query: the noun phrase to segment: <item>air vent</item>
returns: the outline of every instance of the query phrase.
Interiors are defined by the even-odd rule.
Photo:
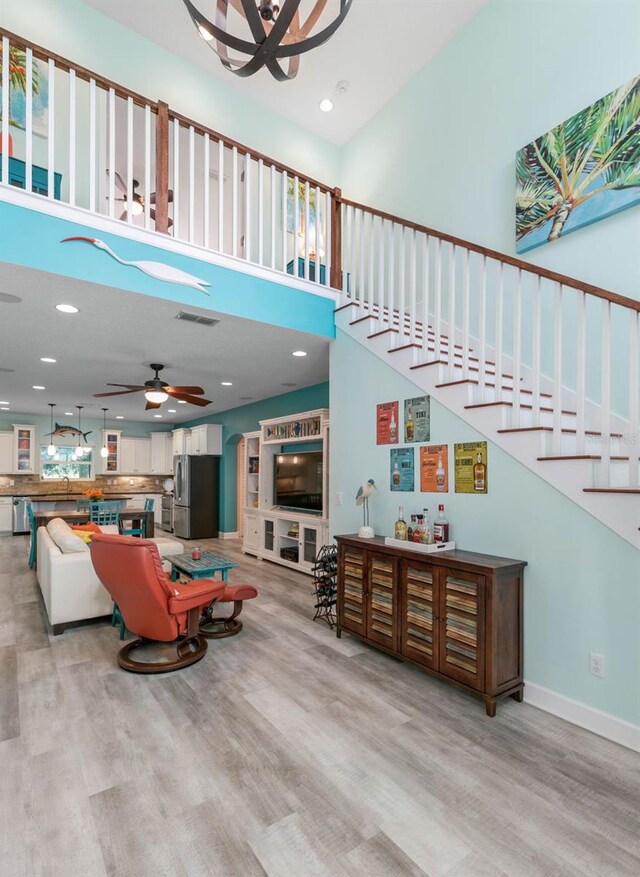
[[[212,327],[221,322],[217,319],[216,319],[192,313],[182,311],[177,314],[176,319],[186,321],[192,323],[196,323],[207,326]]]
[[[14,373],[15,371],[15,369],[7,368],[0,367],[0,373]]]

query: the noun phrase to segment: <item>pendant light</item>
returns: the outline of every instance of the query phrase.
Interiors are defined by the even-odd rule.
[[[53,441],[54,424],[53,423],[53,410],[55,406],[55,403],[48,403],[50,408],[50,417],[51,431],[49,435],[50,439],[50,443],[47,448],[47,455],[50,457],[54,457],[56,453],[56,447]]]
[[[84,453],[85,449],[81,445],[82,432],[81,427],[81,410],[85,406],[79,405],[75,407],[79,408],[78,409],[78,428],[79,432],[78,439],[78,445],[75,451],[75,455],[78,459],[82,457]]]
[[[101,448],[100,453],[101,457],[106,459],[109,453],[107,445],[106,424],[106,413],[108,410],[108,408],[102,408],[103,414],[103,445]]]
[[[199,35],[218,56],[226,69],[241,77],[248,77],[265,66],[278,82],[295,78],[298,72],[301,54],[322,45],[332,36],[344,20],[354,0],[340,0],[336,15],[331,20],[328,14],[324,15],[328,0],[315,0],[314,4],[306,3],[308,15],[303,19],[300,13],[301,0],[280,0],[279,5],[271,0],[218,0],[208,3],[215,16],[215,23],[204,16],[191,0],[183,0]],[[242,29],[239,35],[234,22],[228,29],[227,20],[229,7],[234,10],[231,16]],[[238,56],[232,57],[229,53],[230,48]],[[201,6],[205,5],[203,0],[197,0]],[[286,61],[286,70],[282,63]]]

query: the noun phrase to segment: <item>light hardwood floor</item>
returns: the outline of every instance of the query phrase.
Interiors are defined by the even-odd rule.
[[[48,634],[35,575],[28,570],[26,538],[0,538],[0,808],[0,871],[4,877],[16,875],[222,877],[520,877],[621,877],[640,874],[640,756],[524,704],[501,703],[496,720],[487,719],[482,704],[348,637],[338,640],[325,625],[309,620],[313,612],[310,579],[283,568],[242,556],[236,541],[202,543],[241,562],[230,580],[255,582],[261,596],[244,607],[244,630],[235,638],[212,642],[203,661],[179,673],[154,677],[134,676],[116,668],[117,631],[104,623],[72,629],[55,638]]]

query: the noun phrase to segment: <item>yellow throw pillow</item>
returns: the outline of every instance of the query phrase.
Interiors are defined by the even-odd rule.
[[[91,542],[92,537],[94,533],[90,531],[74,530],[75,535],[76,535],[84,542],[88,544]]]

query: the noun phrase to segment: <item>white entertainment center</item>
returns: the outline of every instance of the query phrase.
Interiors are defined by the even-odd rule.
[[[259,431],[245,434],[244,467],[244,522],[243,551],[265,560],[269,560],[306,573],[311,573],[318,550],[328,541],[329,409],[319,409],[290,416],[261,421]],[[302,458],[311,448],[322,454],[322,469],[318,476],[321,481],[321,510],[312,512],[276,505],[275,486],[276,468],[285,455],[294,455],[298,449]]]

